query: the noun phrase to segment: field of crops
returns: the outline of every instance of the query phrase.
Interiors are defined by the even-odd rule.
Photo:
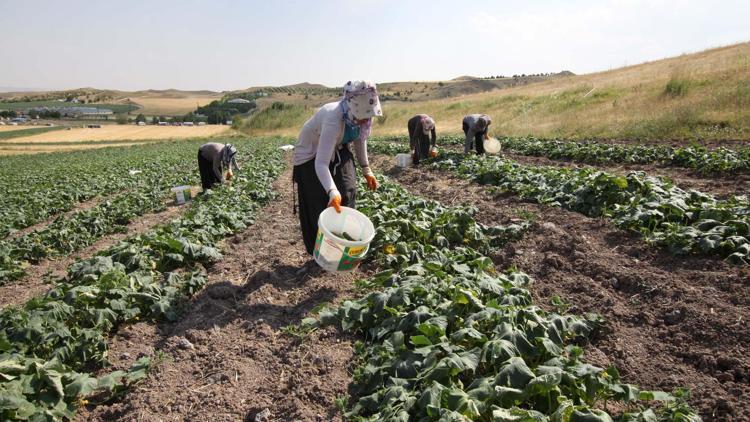
[[[125,113],[139,109],[135,105],[125,104],[92,103],[88,104],[67,103],[59,101],[26,101],[24,102],[0,102],[0,110],[21,111],[39,107],[63,107],[72,106],[91,107],[102,108],[111,110],[115,113]]]
[[[750,204],[745,196],[722,197],[679,187],[669,180],[639,171],[623,175],[589,167],[539,166],[499,157],[480,157],[453,152],[464,140],[456,136],[441,139],[442,154],[413,169],[394,169],[392,155],[409,150],[403,137],[373,139],[370,148],[381,185],[374,193],[360,185],[357,206],[377,227],[365,264],[354,274],[327,273],[310,265],[300,242],[289,154],[278,148],[290,139],[234,137],[226,139],[239,148],[241,170],[231,185],[211,190],[151,227],[128,235],[131,223],[167,208],[172,186],[200,183],[195,156],[200,141],[158,142],[142,145],[93,150],[0,158],[0,296],[29,281],[30,270],[84,249],[112,233],[126,231],[122,239],[79,259],[33,299],[0,309],[0,420],[107,420],[145,416],[163,420],[264,420],[655,421],[742,420],[749,418],[750,370],[745,323],[750,297]],[[525,154],[595,163],[634,161],[699,170],[702,177],[745,172],[746,152],[659,147],[618,147],[529,139],[504,139],[506,148]]]
[[[3,394],[0,410],[3,419],[60,419],[73,417],[76,407],[87,402],[90,395],[104,400],[146,375],[151,360],[142,357],[129,371],[116,371],[95,377],[95,371],[107,365],[107,334],[122,324],[139,320],[160,318],[175,319],[177,303],[201,288],[206,281],[202,265],[222,258],[216,242],[252,223],[259,206],[271,198],[270,183],[278,173],[280,153],[267,144],[254,145],[238,142],[250,157],[242,163],[251,177],[239,177],[234,186],[202,196],[179,218],[156,227],[144,234],[127,239],[92,257],[71,266],[67,277],[58,281],[48,293],[27,303],[21,308],[9,307],[0,312],[0,375],[0,390]],[[173,143],[160,153],[186,165],[186,156],[180,157]],[[170,182],[192,182],[196,175],[178,171]],[[162,202],[168,185],[161,185],[148,184]],[[131,167],[148,163],[151,151],[140,151],[140,162],[130,160]],[[179,144],[192,157],[197,149]],[[135,196],[130,200],[137,204],[143,199]]]

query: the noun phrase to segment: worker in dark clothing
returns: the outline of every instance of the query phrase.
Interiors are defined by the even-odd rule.
[[[488,133],[488,128],[491,123],[491,118],[484,114],[471,114],[464,117],[462,124],[463,130],[465,134],[465,142],[464,153],[468,153],[472,148],[472,144],[475,144],[476,148],[476,153],[480,155],[484,154],[484,140],[489,138]]]
[[[210,143],[205,143],[199,149],[198,156],[198,160],[202,186],[203,190],[211,189],[214,185],[223,183],[225,179],[225,170],[228,181],[233,177],[232,168],[239,170],[235,157],[237,153],[237,149],[230,144]]]
[[[427,115],[423,114],[418,114],[410,119],[407,124],[410,141],[410,148],[412,155],[414,165],[418,165],[420,160],[426,159],[431,156],[431,148],[435,147],[436,138],[435,123],[433,119]]]

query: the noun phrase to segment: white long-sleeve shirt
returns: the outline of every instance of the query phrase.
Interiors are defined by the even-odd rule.
[[[315,158],[315,171],[325,191],[329,192],[336,188],[329,167],[334,158],[337,149],[342,143],[344,132],[344,125],[343,112],[339,101],[323,105],[303,126],[294,150],[293,165],[301,165]],[[369,165],[366,138],[363,142],[357,139],[353,141],[356,156],[365,175],[372,174]]]

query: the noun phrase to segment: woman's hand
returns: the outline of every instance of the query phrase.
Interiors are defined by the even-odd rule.
[[[376,190],[379,185],[374,175],[365,175],[365,176],[367,183],[369,189],[373,191]]]
[[[340,193],[336,190],[332,190],[329,194],[329,200],[328,207],[334,207],[337,213],[341,213],[341,206],[342,199]]]

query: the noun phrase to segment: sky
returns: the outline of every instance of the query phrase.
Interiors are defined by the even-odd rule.
[[[569,71],[579,74],[610,69],[750,40],[750,0],[629,0],[506,1],[404,0],[264,0],[260,1],[200,0],[132,0],[125,2],[82,0],[33,1],[0,0],[0,88],[68,89],[82,87],[129,90],[153,89],[228,90],[306,82],[337,86],[355,78],[377,81],[445,80],[464,75],[480,76]]]

